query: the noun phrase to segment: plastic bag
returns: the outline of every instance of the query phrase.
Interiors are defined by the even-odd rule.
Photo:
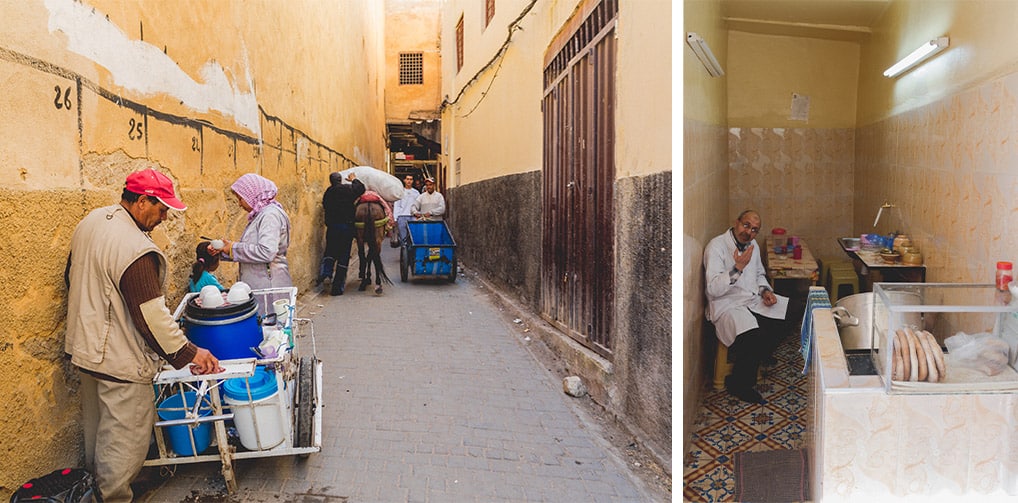
[[[952,366],[964,367],[979,371],[988,376],[994,376],[1005,370],[1009,365],[1009,352],[1010,348],[1007,342],[988,333],[967,334],[962,331],[945,339],[944,343],[948,350]]]
[[[402,198],[404,194],[403,183],[393,175],[369,166],[359,166],[340,171],[343,181],[352,171],[367,189],[376,192],[384,199],[389,202],[393,202]]]

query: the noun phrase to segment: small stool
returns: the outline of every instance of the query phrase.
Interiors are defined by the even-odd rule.
[[[725,378],[732,373],[734,363],[728,361],[728,347],[719,341],[717,343],[717,354],[715,360],[713,386],[715,390],[721,390],[725,389]],[[761,378],[763,370],[761,365],[757,373],[758,380]]]
[[[723,390],[725,387],[725,378],[732,373],[733,364],[728,361],[728,347],[721,342],[717,340],[717,352],[715,360],[713,386],[715,390]]]
[[[831,282],[831,276],[836,272],[843,272],[854,273],[856,272],[853,265],[850,263],[836,263],[832,264],[825,278],[825,285],[829,286]]]
[[[833,306],[841,296],[841,287],[849,287],[851,290],[849,294],[854,294],[859,292],[859,278],[854,269],[848,270],[831,270],[829,274],[830,282],[828,286],[831,302]]]
[[[829,259],[822,259],[820,262],[821,267],[820,272],[819,284],[825,286],[829,286],[829,273],[831,269],[841,269],[854,268],[851,262],[845,260]]]

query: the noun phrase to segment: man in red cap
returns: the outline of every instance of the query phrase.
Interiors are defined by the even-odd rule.
[[[81,372],[81,394],[86,464],[95,473],[104,502],[130,502],[134,497],[129,484],[140,472],[147,454],[155,413],[152,381],[164,359],[178,369],[192,364],[191,371],[197,374],[222,372],[217,357],[188,341],[169,311],[162,290],[167,268],[166,257],[148,233],[167,218],[168,209],[183,210],[187,207],[176,197],[171,180],[153,168],[129,174],[119,204],[93,210],[78,224],[72,236],[65,277],[68,288],[68,307],[65,351]]]
[[[419,220],[442,220],[446,210],[446,203],[443,195],[436,191],[435,179],[428,176],[425,180],[425,192],[421,193],[411,206],[411,214]]]

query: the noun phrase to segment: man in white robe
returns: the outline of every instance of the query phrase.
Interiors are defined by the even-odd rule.
[[[737,218],[733,226],[709,242],[704,251],[704,265],[706,274],[707,318],[714,325],[719,341],[729,347],[730,354],[735,358],[732,374],[725,379],[726,390],[742,400],[753,403],[763,403],[762,397],[754,388],[759,367],[762,361],[769,358],[781,341],[785,326],[784,320],[775,319],[752,312],[778,303],[778,299],[766,277],[766,270],[761,259],[761,250],[754,238],[760,232],[761,218],[754,210],[745,210]]]

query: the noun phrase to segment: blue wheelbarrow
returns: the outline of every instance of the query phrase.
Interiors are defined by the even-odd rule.
[[[401,281],[406,282],[412,276],[417,277],[447,277],[450,282],[455,282],[457,273],[457,259],[455,254],[456,244],[445,221],[408,221],[408,237],[401,248],[400,257],[400,267]]]

